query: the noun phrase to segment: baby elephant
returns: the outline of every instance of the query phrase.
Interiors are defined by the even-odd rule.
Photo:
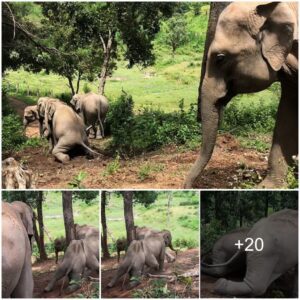
[[[80,281],[84,274],[85,268],[92,271],[99,271],[99,235],[93,235],[81,240],[72,240],[67,248],[62,263],[58,267],[53,277],[45,289],[46,293],[52,290],[56,282],[65,276],[68,276],[69,280],[69,285],[67,289],[67,293],[71,293],[80,288]]]
[[[54,241],[54,246],[56,258],[56,265],[58,262],[58,253],[61,252],[65,252],[66,248],[66,239],[63,237],[59,237],[61,238],[56,238]]]
[[[113,287],[119,279],[121,277],[125,274],[129,273],[130,277],[135,279],[130,282],[130,288],[134,287],[140,283],[138,278],[142,275],[144,270],[145,266],[156,270],[163,271],[165,252],[165,243],[163,238],[159,236],[155,235],[151,235],[142,240],[133,240],[129,246],[126,254],[124,259],[110,282],[109,281],[108,287]]]
[[[127,242],[126,238],[119,238],[118,240],[117,238],[116,245],[118,259],[118,263],[120,259],[120,253],[121,251],[125,251],[126,253],[127,247]]]
[[[37,106],[38,105],[34,105],[32,106],[28,106],[24,109],[23,122],[24,127],[26,128],[28,125],[29,124],[39,119],[38,115]]]

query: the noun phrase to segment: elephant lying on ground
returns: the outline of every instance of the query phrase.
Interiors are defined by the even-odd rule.
[[[117,257],[119,263],[120,259],[120,253],[121,251],[125,251],[126,253],[127,247],[127,239],[125,238],[119,238],[121,239],[117,239],[116,241]]]
[[[157,235],[161,236],[164,240],[165,242],[165,246],[168,247],[177,254],[177,250],[174,249],[172,245],[172,236],[170,231],[168,230],[164,230],[160,231],[145,227],[141,227],[135,226],[135,229],[136,239],[141,240],[139,239],[143,239],[146,237],[150,235]],[[172,262],[175,261],[175,258],[170,254],[166,251],[165,253],[167,258],[168,262]]]
[[[67,289],[68,293],[72,292],[80,288],[80,281],[84,276],[85,271],[86,267],[89,271],[95,271],[99,272],[99,235],[95,234],[96,235],[87,235],[84,239],[76,240],[72,240],[67,248],[62,261],[59,265],[53,277],[45,289],[46,293],[52,290],[56,282],[65,276],[68,276],[69,280],[69,285]]]
[[[145,266],[156,270],[163,271],[165,252],[165,243],[162,237],[155,235],[150,235],[141,240],[133,240],[130,244],[128,248],[124,259],[119,266],[115,274],[109,283],[107,287],[113,287],[119,279],[125,274],[129,273],[131,279],[130,287],[134,287],[139,284],[139,278],[143,273]]]
[[[245,269],[246,263],[246,252],[238,253],[235,244],[239,240],[244,241],[250,229],[248,228],[240,228],[232,231],[224,235],[217,240],[214,245],[212,251],[211,259],[212,263],[208,265],[205,261],[206,256],[202,259],[201,264],[201,272],[213,276],[218,277],[225,276],[231,273]],[[238,254],[235,256],[236,253]]]
[[[33,233],[32,220],[32,209],[24,203],[18,201],[13,204],[2,202],[2,298],[33,298],[33,284],[34,286],[31,264],[31,249],[30,240]]]
[[[72,108],[58,101],[45,101],[38,104],[38,115],[44,118],[42,128],[43,134],[51,143],[52,153],[57,160],[63,163],[69,162],[70,158],[68,152],[76,147],[81,146],[87,155],[93,156],[93,154],[99,154],[89,148],[88,138],[85,131],[85,127],[81,119],[72,109]]]
[[[59,252],[65,252],[66,248],[66,239],[63,237],[59,237],[61,238],[56,238],[54,241],[54,247],[56,258],[56,265],[58,262],[58,256]]]
[[[235,2],[228,5],[219,16],[214,37],[208,50],[205,74],[199,92],[199,104],[201,108],[202,136],[202,144],[200,154],[186,179],[184,187],[189,188],[193,187],[211,158],[215,146],[218,129],[223,109],[234,96],[239,94],[259,92],[266,89],[273,83],[277,81],[281,82],[281,97],[279,105],[268,164],[268,175],[260,185],[264,188],[278,188],[287,186],[286,179],[288,168],[294,165],[293,157],[298,155],[298,2],[264,2],[260,3],[252,2]]]
[[[72,98],[70,102],[76,112],[80,115],[84,122],[87,127],[91,125],[94,135],[90,137],[96,138],[100,138],[104,137],[104,132],[103,123],[105,119],[108,109],[109,104],[107,98],[104,96],[91,92],[86,94],[75,94]]]
[[[224,278],[219,279],[215,285],[215,291],[220,294],[225,295],[238,297],[243,296],[260,296],[264,294],[272,282],[290,270],[296,267],[297,271],[298,259],[298,211],[288,209],[284,209],[258,221],[247,234],[247,238],[252,238],[254,241],[259,238],[263,239],[264,248],[260,251],[246,252],[246,263],[247,269],[246,274],[242,282],[229,281]],[[295,277],[295,294],[296,292],[298,281],[298,276]],[[244,249],[237,252],[243,253]]]

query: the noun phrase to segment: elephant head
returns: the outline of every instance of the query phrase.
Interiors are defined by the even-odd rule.
[[[82,110],[82,105],[81,98],[79,94],[75,94],[75,96],[74,94],[70,102],[70,103],[73,107],[75,111],[75,112],[80,113]]]
[[[29,123],[33,122],[38,119],[38,116],[37,105],[33,105],[35,106],[28,106],[24,109],[23,124],[25,128]]]
[[[177,256],[177,250],[174,249],[172,245],[172,236],[170,231],[168,230],[164,230],[160,231],[160,233],[162,236],[165,242],[165,246],[167,247],[171,247],[169,248],[174,251],[176,254]]]
[[[292,4],[275,2],[259,4],[255,3],[242,3],[236,2],[227,6],[220,15],[217,25],[215,35],[209,48],[207,58],[206,69],[199,96],[201,100],[202,144],[200,155],[190,171],[185,183],[185,188],[191,188],[211,158],[216,140],[219,121],[222,110],[231,99],[237,94],[258,92],[265,89],[279,79],[278,71],[286,67],[285,62],[297,37],[297,19],[291,8]]]
[[[34,234],[33,227],[33,212],[31,208],[25,203],[21,201],[15,201],[11,203],[11,204],[20,216],[28,235],[30,241],[31,243],[31,239]]]

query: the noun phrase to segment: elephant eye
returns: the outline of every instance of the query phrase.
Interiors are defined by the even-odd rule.
[[[225,59],[225,55],[226,54],[220,53],[216,55],[216,63],[219,64],[223,63]]]

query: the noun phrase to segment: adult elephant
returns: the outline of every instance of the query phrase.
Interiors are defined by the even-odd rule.
[[[268,88],[274,81],[280,81],[282,92],[276,120],[272,146],[269,157],[269,166],[268,175],[261,184],[261,187],[270,188],[278,188],[286,186],[285,180],[288,169],[293,163],[293,156],[298,154],[298,27],[297,23],[298,13],[298,6],[297,2],[289,3],[272,2],[262,4],[252,3],[232,3],[226,7],[219,17],[215,35],[209,48],[205,73],[200,93],[201,103],[202,135],[202,146],[200,155],[186,178],[185,187],[189,189],[193,186],[212,156],[222,109],[236,94],[257,92]]]
[[[246,264],[247,270],[243,281],[239,282],[229,280],[222,278],[217,281],[215,287],[215,291],[220,294],[239,297],[242,296],[260,296],[264,294],[273,281],[294,268],[295,268],[298,275],[298,211],[288,209],[284,209],[258,221],[246,235],[254,241],[260,239],[263,241],[260,245],[259,250],[249,246],[253,250],[247,252]],[[298,276],[295,276],[295,295],[297,292]],[[236,253],[243,253],[244,248]]]
[[[103,123],[105,119],[109,106],[107,98],[104,96],[91,92],[86,94],[75,94],[72,98],[70,102],[74,109],[82,118],[86,126],[92,126],[93,131],[94,133],[93,138],[100,138],[104,137],[104,130]]]
[[[33,294],[33,279],[31,265],[31,250],[30,239],[33,233],[32,218],[30,221],[31,210],[25,203],[21,206],[19,202],[17,203],[11,204],[4,202],[2,204],[2,298],[32,298]]]

